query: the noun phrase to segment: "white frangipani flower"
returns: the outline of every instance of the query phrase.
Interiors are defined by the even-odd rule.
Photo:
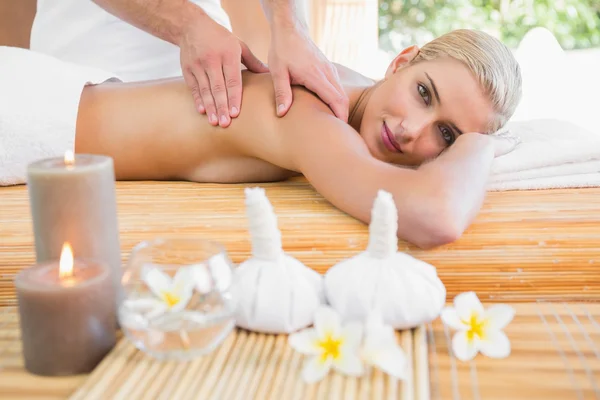
[[[474,292],[467,292],[457,295],[454,299],[454,307],[445,307],[440,314],[443,323],[457,331],[454,335],[452,341],[452,349],[455,356],[462,361],[467,361],[473,359],[479,351],[486,356],[493,358],[503,358],[508,356],[511,351],[510,341],[502,329],[510,323],[515,315],[515,311],[512,307],[502,304],[493,305],[486,310]]]
[[[379,368],[384,372],[398,379],[405,379],[406,375],[407,361],[405,353],[402,348],[398,345],[395,335],[395,331],[392,326],[384,324],[381,313],[377,311],[373,311],[366,322],[364,343],[361,352],[361,358],[367,364]]]
[[[191,269],[183,267],[178,270],[174,278],[172,278],[156,266],[147,266],[142,269],[142,279],[150,289],[155,297],[144,297],[125,300],[124,305],[127,314],[126,323],[129,327],[140,329],[144,329],[147,325],[147,321],[160,316],[168,312],[179,312],[185,309],[192,296],[195,284],[195,282],[192,278]]]
[[[226,256],[222,253],[210,257],[206,263],[195,264],[190,267],[191,271],[191,275],[194,281],[196,290],[202,294],[207,294],[214,290],[223,291],[227,290],[232,285],[233,277],[233,270]]]
[[[309,383],[318,381],[326,376],[332,367],[341,373],[352,376],[359,376],[363,374],[364,368],[359,356],[362,333],[362,324],[355,322],[349,322],[342,326],[340,317],[331,307],[321,306],[315,311],[314,327],[305,329],[289,336],[289,344],[298,352],[312,356],[305,362],[302,372],[303,379]]]
[[[196,264],[190,267],[191,269],[191,275],[194,282],[194,286],[197,291],[202,294],[206,294],[210,293],[213,289],[214,283],[209,268],[206,264],[202,263],[200,264]]]

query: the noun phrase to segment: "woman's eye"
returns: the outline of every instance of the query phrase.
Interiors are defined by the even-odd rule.
[[[427,88],[427,87],[422,84],[418,84],[418,88],[419,94],[423,99],[424,100],[426,105],[429,105],[431,100],[430,94],[428,89]]]
[[[455,138],[454,134],[451,130],[444,126],[440,126],[440,133],[443,139],[447,144],[448,146],[452,144],[455,140]]]

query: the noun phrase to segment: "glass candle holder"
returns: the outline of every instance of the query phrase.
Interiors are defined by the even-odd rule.
[[[139,349],[161,360],[189,360],[212,351],[230,334],[235,325],[236,300],[233,291],[233,265],[225,249],[220,244],[202,239],[158,239],[140,243],[132,251],[122,278],[124,298],[118,309],[119,323],[125,335]]]

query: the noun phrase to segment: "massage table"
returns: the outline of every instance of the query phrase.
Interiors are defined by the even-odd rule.
[[[0,306],[0,361],[0,398],[60,399],[69,397],[91,399],[123,396],[129,398],[178,394],[184,399],[195,383],[197,391],[222,398],[317,398],[546,399],[596,398],[600,378],[600,358],[596,357],[600,341],[600,188],[489,192],[479,216],[458,241],[432,250],[423,250],[399,240],[399,249],[435,266],[447,289],[448,303],[460,292],[475,291],[483,302],[512,304],[518,311],[514,321],[506,328],[514,350],[507,359],[495,360],[480,356],[470,363],[460,363],[447,351],[451,333],[438,320],[412,331],[398,332],[399,340],[414,362],[413,381],[401,384],[378,372],[357,380],[333,374],[317,385],[307,386],[299,380],[300,356],[286,345],[285,335],[260,335],[238,329],[204,364],[200,359],[192,370],[183,364],[169,363],[162,365],[150,360],[124,340],[91,375],[63,378],[39,378],[24,371],[21,359],[13,279],[16,272],[36,262],[26,186],[0,188]],[[123,263],[136,243],[158,237],[198,237],[222,242],[235,264],[241,262],[250,252],[242,185],[199,184],[180,182],[117,182],[117,196]],[[368,227],[330,205],[301,177],[281,183],[262,184],[277,214],[284,249],[321,274],[337,262],[364,250],[368,240]],[[239,382],[235,390],[222,382]],[[206,380],[199,381],[193,377],[206,375]]]
[[[458,293],[469,290],[476,291],[480,298],[487,301],[529,301],[538,299],[581,300],[600,298],[600,188],[496,192],[488,193],[481,212],[459,240],[432,250],[423,250],[399,240],[399,249],[435,266],[446,287],[449,301]],[[138,242],[158,237],[189,236],[218,241],[224,245],[233,261],[239,263],[250,254],[250,244],[245,213],[243,185],[196,184],[181,182],[118,182],[117,195],[123,262],[127,262],[128,253]],[[277,214],[284,249],[318,272],[324,273],[334,264],[365,249],[368,241],[368,226],[333,207],[302,178],[295,178],[283,183],[262,184]],[[34,263],[35,255],[28,196],[26,186],[0,188],[0,224],[2,234],[0,260],[0,306],[15,305],[12,278],[17,271]]]

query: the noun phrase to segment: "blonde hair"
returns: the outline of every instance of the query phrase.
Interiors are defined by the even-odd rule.
[[[496,114],[489,125],[487,133],[493,133],[501,129],[512,116],[521,99],[522,93],[522,80],[520,68],[513,54],[501,41],[482,31],[463,29],[458,29],[443,35],[424,45],[411,63],[434,60],[441,57],[450,57],[464,63],[479,82],[485,94],[489,97]]]

